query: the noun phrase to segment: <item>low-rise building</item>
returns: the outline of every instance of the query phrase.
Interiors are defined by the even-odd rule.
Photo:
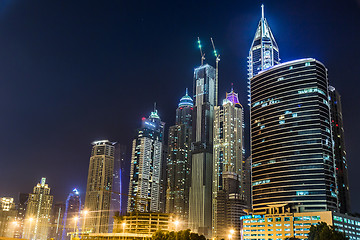
[[[294,237],[303,240],[307,239],[311,226],[319,223],[320,222],[325,222],[329,225],[334,226],[339,231],[344,233],[350,239],[360,239],[360,218],[353,217],[348,215],[330,211],[322,211],[320,212],[287,213],[276,214],[254,215],[248,215],[241,217],[242,226],[241,237],[242,240],[281,240]]]

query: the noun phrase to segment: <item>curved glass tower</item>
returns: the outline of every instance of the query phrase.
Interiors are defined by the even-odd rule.
[[[337,192],[336,188],[330,118],[330,108],[328,100],[328,89],[327,70],[323,64],[314,59],[308,58],[280,64],[258,74],[251,79],[251,86],[252,96],[251,101],[252,169],[253,207],[255,212],[260,212],[268,208],[283,206],[297,212],[332,210],[337,210]]]

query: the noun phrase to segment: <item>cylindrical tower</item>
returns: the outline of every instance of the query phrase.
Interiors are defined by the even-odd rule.
[[[252,94],[251,103],[252,168],[253,207],[256,213],[268,209],[284,209],[288,207],[297,212],[332,210],[337,210],[337,194],[335,176],[328,96],[328,87],[327,70],[323,64],[314,59],[308,58],[280,64],[260,73],[251,79],[251,90]]]

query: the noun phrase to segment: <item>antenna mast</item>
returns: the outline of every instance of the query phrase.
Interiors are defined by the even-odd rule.
[[[209,39],[211,39],[212,47],[213,45],[214,54],[216,58],[216,70],[215,74],[216,72],[215,79],[215,106],[219,105],[218,104],[218,67],[220,59],[220,55],[217,52],[215,48],[214,42],[212,38]]]
[[[205,59],[205,53],[202,52],[202,48],[201,43],[199,37],[198,38],[198,46],[200,50],[201,56],[201,66],[202,66]]]

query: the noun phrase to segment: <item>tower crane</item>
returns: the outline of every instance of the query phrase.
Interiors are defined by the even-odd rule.
[[[215,106],[219,105],[218,104],[218,67],[220,59],[220,54],[218,54],[215,48],[214,42],[212,38],[211,39],[210,37],[213,48],[214,54],[216,58],[216,68],[215,75],[216,73],[215,78]]]
[[[202,48],[201,43],[199,38],[198,36],[198,40],[197,43],[198,41],[198,46],[200,50],[201,56],[201,66],[202,66],[205,59],[205,53],[202,52]]]

